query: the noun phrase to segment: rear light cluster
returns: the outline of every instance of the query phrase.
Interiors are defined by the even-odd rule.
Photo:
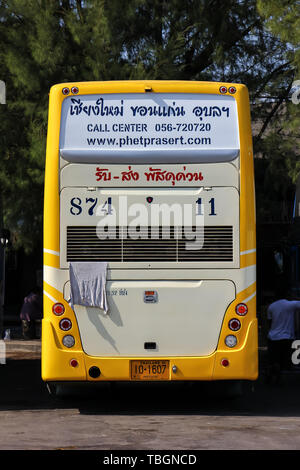
[[[59,322],[59,328],[63,331],[67,331],[71,330],[72,326],[72,321],[68,318],[63,317]],[[66,334],[62,339],[63,345],[68,348],[72,348],[75,344],[75,337],[70,334]],[[59,316],[63,315],[65,311],[65,306],[61,303],[58,302],[53,305],[52,310],[55,315]],[[98,378],[101,374],[100,368],[94,366],[89,369],[89,373],[90,377],[94,378]],[[69,362],[70,367],[75,368],[79,367],[79,363],[76,358],[72,358]]]
[[[71,330],[72,326],[72,321],[68,318],[62,318],[59,323],[59,328],[63,331],[67,331]],[[53,313],[57,316],[62,316],[65,312],[65,308],[63,304],[58,302],[53,305],[52,309]],[[74,346],[75,344],[75,338],[71,335],[67,335],[63,337],[62,342],[65,347],[70,348]],[[71,367],[76,367],[75,363],[71,364],[72,363],[69,364],[73,366]]]
[[[231,94],[237,93],[236,92],[236,88],[234,86],[230,86],[228,89],[226,86],[222,85],[219,89],[220,93],[224,94],[228,92],[227,91]]]
[[[241,326],[241,322],[238,318],[234,317],[234,318],[230,319],[228,323],[228,326],[230,330],[235,332],[236,331],[240,330]],[[248,313],[248,309],[247,305],[243,303],[238,303],[240,304],[236,305],[235,310],[236,314],[240,316],[244,316]],[[231,334],[226,336],[225,341],[226,346],[230,348],[234,348],[237,344],[237,338],[235,335]],[[224,365],[225,366],[226,365],[222,363],[222,365]]]

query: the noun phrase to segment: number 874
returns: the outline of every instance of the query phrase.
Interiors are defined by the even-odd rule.
[[[98,198],[94,198],[90,197],[85,199],[85,201],[78,197],[73,197],[70,201],[70,213],[75,216],[77,216],[83,213],[84,210],[89,216],[93,216],[95,213],[95,208],[97,208]],[[105,215],[112,215],[112,198],[109,196],[102,206],[101,211],[105,213]]]

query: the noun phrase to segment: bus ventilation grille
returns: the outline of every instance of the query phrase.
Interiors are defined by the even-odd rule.
[[[67,261],[97,261],[120,262],[233,262],[233,226],[214,226],[198,227],[196,232],[196,227],[111,227],[105,232],[100,232],[96,226],[67,226]]]

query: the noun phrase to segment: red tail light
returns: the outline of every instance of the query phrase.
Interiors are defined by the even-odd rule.
[[[225,358],[224,357],[221,361],[221,365],[225,367],[228,367],[229,365],[229,360]]]
[[[248,308],[246,304],[242,303],[241,303],[237,305],[235,309],[237,314],[241,316],[243,316],[247,314],[248,310]]]
[[[241,328],[241,324],[240,320],[236,319],[238,318],[234,318],[230,320],[228,324],[229,328],[233,331],[236,331],[240,329]]]
[[[65,308],[63,304],[61,303],[56,303],[52,306],[52,310],[54,314],[58,316],[62,315],[65,311]]]
[[[67,331],[71,329],[72,325],[71,319],[70,321],[68,318],[65,318],[60,321],[59,326],[63,331]]]

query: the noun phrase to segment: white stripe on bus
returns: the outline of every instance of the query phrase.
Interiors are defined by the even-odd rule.
[[[48,249],[45,249],[44,247],[44,253],[47,253],[52,254],[58,256],[60,256],[60,253],[56,251]]]
[[[250,300],[256,296],[256,291],[246,299],[245,300],[244,299],[242,303],[246,303],[250,301]]]
[[[256,252],[256,249],[251,249],[246,251],[240,252],[240,255],[244,255]]]
[[[56,303],[58,302],[56,299],[44,290],[43,293],[51,300]]]

